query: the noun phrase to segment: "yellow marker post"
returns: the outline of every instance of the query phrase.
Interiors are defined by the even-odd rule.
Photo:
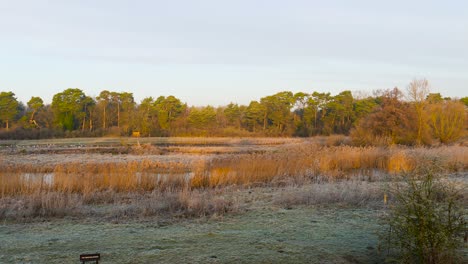
[[[138,131],[133,131],[132,133],[132,137],[136,137],[137,138],[137,142],[139,148],[140,146],[139,140],[140,134],[140,132]]]

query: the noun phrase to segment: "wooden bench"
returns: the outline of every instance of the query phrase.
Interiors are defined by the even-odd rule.
[[[100,259],[100,254],[98,253],[94,253],[96,254],[81,254],[80,257],[80,261],[84,264],[87,262],[91,261],[95,261],[96,264],[98,264]]]

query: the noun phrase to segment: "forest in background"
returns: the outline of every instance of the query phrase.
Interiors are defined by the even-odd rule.
[[[404,92],[397,88],[375,91],[370,96],[357,96],[347,90],[333,96],[329,93],[312,92],[312,93],[284,91],[252,101],[247,106],[233,103],[221,107],[206,106],[198,107],[190,106],[173,96],[147,97],[137,104],[131,92],[116,92],[104,90],[95,98],[88,96],[79,88],[70,88],[54,95],[51,104],[45,105],[42,98],[34,96],[25,104],[17,100],[13,92],[0,92],[0,99],[0,139],[31,139],[73,137],[128,136],[137,131],[144,137],[157,136],[204,136],[259,137],[263,136],[300,137],[337,134],[350,135],[355,145],[425,145],[454,142],[466,134],[468,97],[458,98],[443,97],[440,93],[430,93],[428,80],[412,80]]]

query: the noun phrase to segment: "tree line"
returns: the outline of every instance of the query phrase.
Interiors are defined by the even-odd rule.
[[[370,96],[354,96],[352,92],[347,90],[333,96],[329,93],[314,92],[310,93],[284,91],[252,101],[247,106],[234,103],[219,107],[207,106],[200,107],[190,106],[173,96],[147,97],[137,104],[131,92],[116,92],[104,90],[95,98],[89,96],[77,88],[70,88],[54,95],[51,104],[45,105],[41,97],[33,96],[25,105],[17,100],[13,92],[0,92],[0,121],[2,125],[0,139],[29,139],[59,137],[98,136],[128,136],[137,130],[143,136],[293,136],[306,137],[318,135],[343,134],[350,135],[354,142],[359,145],[380,144],[401,144],[412,145],[431,144],[435,142],[447,143],[455,141],[466,133],[468,97],[457,99],[443,97],[438,93],[430,93],[428,80],[413,80],[404,92],[398,88],[375,91]]]

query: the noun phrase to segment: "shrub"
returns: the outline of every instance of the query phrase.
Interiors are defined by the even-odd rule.
[[[452,183],[442,180],[438,172],[438,168],[434,162],[424,162],[412,172],[406,175],[403,181],[394,185],[390,191],[391,203],[389,211],[384,220],[385,228],[381,236],[383,244],[387,249],[389,260],[404,263],[460,263],[461,259],[458,250],[463,244],[463,236],[466,231],[466,213],[462,203],[463,197],[456,186]]]

